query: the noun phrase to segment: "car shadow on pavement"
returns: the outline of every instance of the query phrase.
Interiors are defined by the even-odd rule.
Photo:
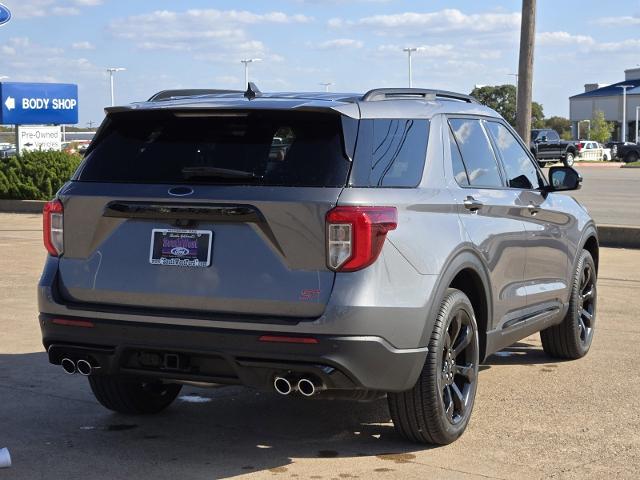
[[[563,362],[563,360],[551,357],[546,354],[540,345],[523,342],[517,342],[509,347],[505,348],[486,359],[483,365],[485,367],[495,365],[524,365],[547,364],[553,364]]]
[[[39,478],[48,471],[57,471],[56,478],[75,478],[78,474],[90,471],[92,480],[103,478],[137,478],[179,478],[188,472],[188,478],[220,478],[260,471],[284,474],[298,458],[333,458],[378,457],[381,471],[393,471],[395,463],[408,463],[415,457],[414,452],[429,448],[403,441],[393,430],[385,399],[367,403],[289,398],[236,386],[207,389],[185,386],[176,402],[162,414],[147,416],[130,416],[113,413],[103,408],[94,400],[86,380],[79,375],[65,375],[59,367],[49,365],[44,352],[23,354],[0,354],[0,448],[7,445],[13,457],[12,478]],[[350,471],[346,468],[332,473],[332,477],[346,477]]]

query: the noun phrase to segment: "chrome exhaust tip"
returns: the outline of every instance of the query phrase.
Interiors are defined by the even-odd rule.
[[[288,395],[293,392],[293,387],[290,381],[284,377],[276,376],[273,385],[276,392],[282,395]]]
[[[79,360],[76,365],[76,366],[78,373],[84,376],[89,376],[92,372],[93,368],[90,363],[86,360]]]
[[[310,397],[314,395],[317,391],[316,385],[309,378],[303,378],[298,381],[297,388],[300,393],[301,394],[306,397]]]
[[[66,374],[72,375],[76,373],[77,369],[76,370],[76,365],[74,361],[68,358],[63,358],[61,362],[61,365]]]

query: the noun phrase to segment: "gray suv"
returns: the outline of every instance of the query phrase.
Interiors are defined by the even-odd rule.
[[[526,145],[500,116],[464,94],[423,89],[377,89],[364,94],[293,93],[263,94],[252,84],[246,91],[163,91],[146,102],[106,109],[107,115],[78,170],[44,209],[44,243],[49,253],[38,289],[40,324],[49,360],[70,374],[86,375],[97,400],[109,410],[132,414],[160,412],[175,399],[183,385],[241,384],[287,396],[371,400],[386,396],[397,432],[415,442],[450,444],[466,429],[474,404],[480,363],[491,354],[539,330],[545,352],[555,357],[575,359],[587,354],[595,327],[598,244],[596,226],[584,208],[571,197],[554,192],[580,188],[581,177],[570,167],[553,167],[545,180]]]

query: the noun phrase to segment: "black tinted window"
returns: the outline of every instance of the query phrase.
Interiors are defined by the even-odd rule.
[[[557,141],[559,140],[559,136],[555,131],[551,130],[549,131],[547,131],[547,137],[548,141]]]
[[[158,112],[124,112],[110,115],[75,178],[80,181],[177,184],[182,183],[235,184],[300,186],[344,186],[350,165],[343,152],[340,116],[296,112],[204,113],[162,111]]]
[[[377,187],[415,187],[420,183],[425,163],[429,129],[429,122],[425,120],[401,119],[378,119],[374,120],[362,120],[358,135],[358,146],[351,179],[352,186]]]
[[[449,128],[449,140],[451,156],[452,166],[454,177],[457,183],[462,186],[468,186],[469,184],[468,176],[457,144],[453,134]]]
[[[498,187],[502,186],[502,182],[494,154],[488,138],[487,138],[479,120],[467,119],[451,119],[450,123],[459,147],[471,185],[482,187]]]
[[[527,153],[514,136],[504,125],[496,122],[486,122],[488,129],[493,138],[502,158],[506,173],[508,186],[513,188],[528,189],[538,189],[541,185],[538,175],[538,171],[529,157]]]

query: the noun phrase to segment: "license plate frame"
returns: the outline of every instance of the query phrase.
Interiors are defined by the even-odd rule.
[[[151,234],[149,260],[150,264],[154,265],[187,267],[196,268],[205,268],[211,266],[211,256],[214,233],[208,230],[174,229],[161,229],[153,228]]]

